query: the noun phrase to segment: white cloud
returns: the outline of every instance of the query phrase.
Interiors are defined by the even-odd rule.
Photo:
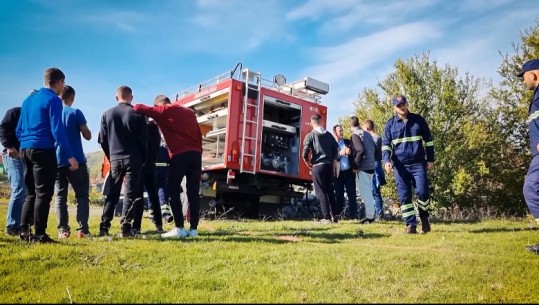
[[[341,0],[337,1],[317,0],[310,0],[295,8],[286,15],[287,19],[294,20],[306,18],[309,19],[320,19],[322,15],[326,14],[329,12],[339,12],[344,11],[352,7],[359,2],[356,0]]]
[[[395,54],[428,42],[442,36],[437,24],[424,22],[416,22],[399,26],[362,37],[357,37],[343,44],[333,47],[315,48],[313,59],[318,62],[303,73],[330,84],[330,92],[323,100],[328,109],[328,122],[336,122],[337,118],[344,115],[349,115],[354,111],[353,102],[362,88],[376,85],[377,78],[387,73],[394,62],[399,56]]]
[[[325,23],[323,28],[324,32],[337,32],[350,29],[362,22],[372,24],[388,24],[392,25],[403,21],[410,17],[414,12],[420,11],[435,5],[437,1],[418,0],[413,1],[393,1],[388,3],[384,1],[368,2],[362,3],[360,2],[348,9],[343,15],[333,19],[331,19]]]
[[[120,30],[124,32],[137,32],[143,29],[144,24],[148,21],[147,17],[142,13],[136,12],[109,10],[105,10],[103,11],[98,11],[85,15],[83,15],[80,19],[81,22],[89,23],[96,26],[103,27],[112,27],[116,29]]]
[[[199,0],[197,4],[198,9],[189,21],[197,30],[195,35],[191,38],[189,43],[190,47],[212,53],[223,52],[246,53],[258,47],[267,42],[282,39],[291,39],[286,30],[286,24],[283,20],[284,10],[280,2],[269,1],[265,2],[248,2],[235,0],[231,1]],[[208,42],[211,42],[211,48],[208,47]]]
[[[515,2],[514,0],[492,0],[487,2],[480,0],[468,0],[466,1],[462,1],[458,2],[459,4],[459,11],[468,13],[472,11],[485,11],[494,9],[507,4]]]
[[[314,59],[319,62],[307,71],[310,75],[319,76],[323,76],[331,82],[337,82],[340,80],[355,76],[363,69],[379,61],[387,61],[386,57],[400,50],[413,47],[424,43],[427,41],[440,37],[441,33],[436,24],[424,22],[416,22],[407,24],[392,28],[363,37],[357,37],[343,44],[333,47],[325,47],[314,49]]]

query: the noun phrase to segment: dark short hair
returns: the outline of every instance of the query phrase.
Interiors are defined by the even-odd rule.
[[[60,95],[61,99],[64,100],[65,100],[74,96],[75,96],[75,91],[71,86],[67,85],[65,85]]]
[[[313,121],[317,121],[315,122],[320,123],[321,119],[321,116],[318,114],[314,114],[311,116],[311,120]]]
[[[349,121],[350,121],[351,128],[352,127],[358,127],[359,125],[359,118],[358,120],[357,116],[351,116]]]
[[[333,132],[336,132],[337,127],[341,127],[342,130],[342,126],[339,124],[337,124],[333,126]]]
[[[117,96],[119,96],[124,99],[132,95],[132,91],[130,87],[126,86],[120,86],[116,91]]]
[[[45,85],[51,87],[61,80],[65,80],[65,75],[60,69],[56,68],[49,68],[44,71],[44,81]]]
[[[171,104],[171,102],[169,98],[167,96],[163,95],[159,95],[155,97],[154,101],[154,105],[157,105],[158,103]]]
[[[367,129],[372,130],[376,129],[375,128],[375,125],[373,121],[369,119],[367,120],[365,120],[364,123],[366,125]]]

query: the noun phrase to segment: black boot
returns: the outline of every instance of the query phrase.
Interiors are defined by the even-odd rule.
[[[417,234],[416,226],[408,225],[407,226],[405,232],[407,234]]]
[[[427,233],[431,231],[430,221],[429,221],[428,217],[421,217],[421,221],[422,233]]]

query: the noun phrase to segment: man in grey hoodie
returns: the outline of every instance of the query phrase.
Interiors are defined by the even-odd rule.
[[[338,158],[338,145],[331,133],[327,132],[321,124],[321,116],[316,114],[311,117],[311,123],[313,130],[304,138],[303,151],[302,155],[305,163],[312,171],[314,189],[321,206],[322,215],[321,224],[330,224],[333,218],[334,223],[338,221],[338,215],[335,214],[338,209],[334,191],[333,181],[333,177],[338,175],[339,164],[337,160]]]

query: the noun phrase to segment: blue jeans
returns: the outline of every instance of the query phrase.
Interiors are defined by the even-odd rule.
[[[7,153],[3,153],[3,161],[8,175],[8,179],[11,189],[11,193],[6,220],[6,228],[13,229],[19,229],[20,225],[23,204],[27,193],[24,178],[24,174],[25,166],[23,160],[19,157],[10,157]]]
[[[77,204],[77,211],[76,220],[79,225],[78,230],[88,231],[89,205],[89,178],[88,169],[86,164],[79,164],[79,168],[71,172],[67,166],[58,168],[57,178],[55,186],[56,190],[56,208],[58,224],[58,229],[61,230],[70,231],[69,222],[67,201],[68,197],[68,188],[70,183],[74,191]]]

